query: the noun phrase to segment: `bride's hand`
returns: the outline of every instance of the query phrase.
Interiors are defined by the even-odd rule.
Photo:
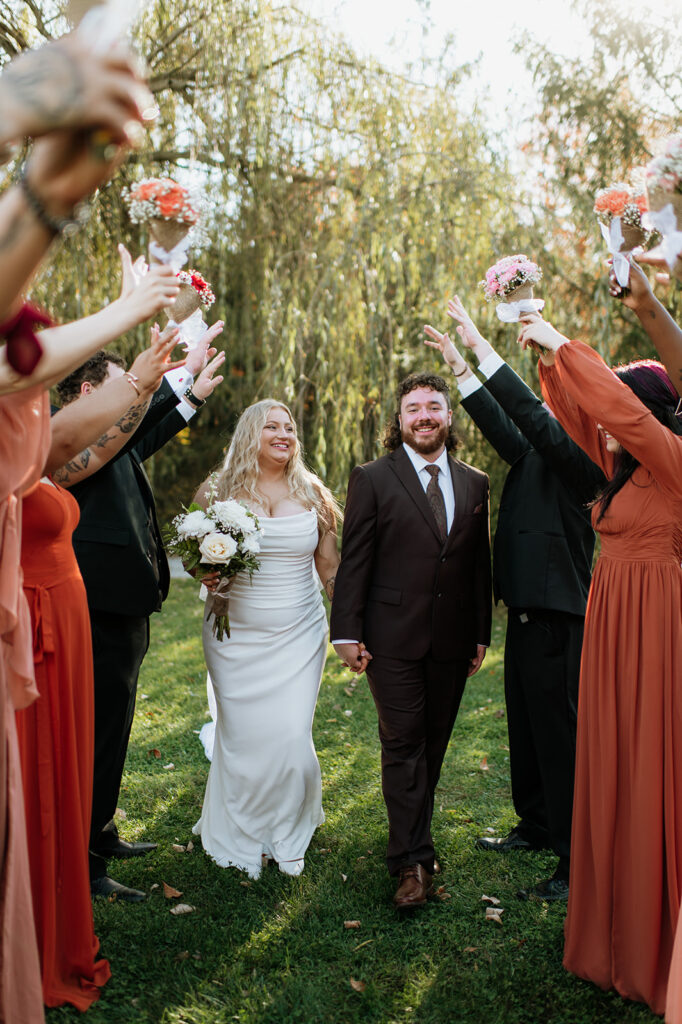
[[[209,591],[213,592],[216,590],[220,577],[220,572],[217,570],[200,577],[199,576],[200,581]]]

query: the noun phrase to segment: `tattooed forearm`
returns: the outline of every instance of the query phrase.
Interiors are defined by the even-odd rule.
[[[54,480],[60,484],[65,485],[70,481],[72,477],[77,475],[87,468],[91,458],[91,452],[89,448],[83,451],[74,459],[69,461],[62,467],[56,471],[53,475]]]
[[[32,131],[38,128],[43,131],[62,126],[67,119],[77,118],[84,99],[84,84],[78,64],[60,46],[51,46],[39,53],[27,53],[9,65],[3,75],[3,86],[11,90],[12,101],[18,110],[18,116],[29,120]]]
[[[332,601],[334,595],[335,575],[328,578],[324,584],[324,588],[330,601]]]
[[[127,411],[119,420],[115,425],[124,435],[132,432],[136,429],[144,415],[149,403],[146,401],[132,406]]]

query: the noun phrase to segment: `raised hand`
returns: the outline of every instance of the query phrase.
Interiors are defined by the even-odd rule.
[[[124,296],[123,290],[118,301],[123,304],[131,320],[133,325],[141,323],[158,313],[173,301],[179,292],[179,282],[172,268],[159,264],[154,264]]]
[[[537,314],[525,314],[520,318],[522,326],[517,340],[524,350],[530,345],[540,346],[546,351],[540,352],[540,357],[545,365],[552,365],[554,361],[554,353],[564,344],[568,343],[569,339],[562,335],[551,325],[544,320]]]
[[[212,394],[216,387],[223,382],[224,378],[222,375],[214,376],[216,372],[223,364],[225,360],[225,353],[222,351],[216,354],[195,380],[192,386],[192,392],[198,398],[205,400]]]
[[[179,331],[177,327],[167,327],[162,333],[156,323],[151,330],[150,346],[138,356],[132,364],[130,372],[138,379],[138,383],[142,392],[152,394],[157,390],[165,373],[170,370],[180,367],[185,364],[185,360],[170,361],[170,356],[173,349],[179,342]]]
[[[427,336],[423,343],[428,346],[439,350],[448,366],[452,369],[456,376],[462,377],[469,368],[462,356],[452,342],[448,334],[439,332],[437,329],[430,325],[424,325],[424,332]]]
[[[464,346],[470,349],[476,357],[479,363],[494,351],[491,345],[483,338],[464,308],[459,296],[455,295],[453,299],[448,301],[447,314],[458,323],[457,331]]]
[[[127,298],[138,284],[143,276],[147,273],[148,267],[144,256],[140,255],[134,262],[129,252],[123,244],[118,244],[117,249],[121,262],[121,287],[120,298],[123,299]]]
[[[34,138],[62,129],[105,129],[119,145],[137,146],[142,134],[140,124],[155,114],[155,101],[135,68],[135,58],[129,49],[120,46],[103,55],[97,55],[79,33],[74,32],[37,50],[26,52],[14,60],[4,69],[0,83],[0,141],[4,142],[29,136]]]
[[[618,282],[611,262],[609,259],[609,291],[611,296],[618,299],[627,307],[636,311],[642,305],[650,301],[653,297],[647,276],[633,259],[630,264],[628,287],[624,289]]]

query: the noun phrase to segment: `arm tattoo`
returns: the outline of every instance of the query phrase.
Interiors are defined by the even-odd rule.
[[[330,601],[332,601],[334,596],[335,575],[328,578],[324,584],[324,588]]]
[[[41,120],[44,128],[59,127],[67,115],[79,114],[83,98],[83,85],[82,76],[76,62],[71,60],[59,47],[46,49],[37,61],[33,55],[17,62],[15,66],[10,65],[3,76],[10,87],[18,105],[26,107],[30,113]]]
[[[132,433],[137,427],[144,415],[149,402],[145,401],[129,408],[126,412],[115,425],[124,434]]]
[[[72,476],[78,475],[89,463],[92,454],[89,448],[81,452],[77,458],[69,461],[62,467],[58,470],[54,472],[53,477],[56,482],[66,485]]]

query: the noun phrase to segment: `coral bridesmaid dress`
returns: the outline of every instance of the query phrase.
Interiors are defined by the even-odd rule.
[[[0,398],[0,930],[0,1020],[8,1024],[39,1024],[44,1021],[40,982],[40,971],[32,909],[22,789],[14,710],[29,705],[36,695],[31,647],[31,628],[29,612],[22,589],[20,561],[22,494],[39,479],[49,448],[50,433],[48,396],[40,389],[32,389]]]
[[[595,569],[587,607],[580,684],[569,903],[565,931],[564,967],[578,975],[635,1000],[646,1002],[657,1014],[664,1011],[668,976],[682,890],[682,520],[682,439],[663,426],[587,345],[575,341],[559,348],[553,368],[540,367],[544,396],[569,434],[611,477],[614,457],[607,452],[596,424],[600,423],[642,464],[614,498],[600,523],[596,507],[592,520],[601,537],[601,553]]]
[[[72,546],[72,534],[79,518],[78,504],[68,492],[43,481],[24,498],[21,564],[33,628],[33,654],[39,699],[16,716],[23,776],[32,891],[42,971],[43,1000],[48,1007],[69,1003],[84,1011],[99,997],[99,987],[111,977],[107,960],[95,961],[99,944],[94,932],[88,865],[94,746],[94,694],[90,625],[85,590]]]

